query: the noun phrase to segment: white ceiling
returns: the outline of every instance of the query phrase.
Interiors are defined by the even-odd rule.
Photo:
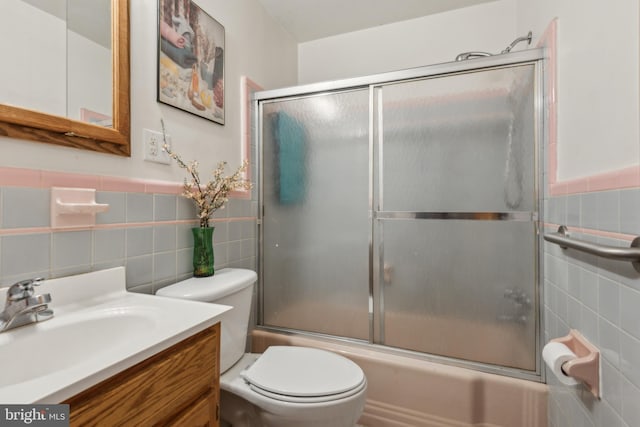
[[[488,2],[496,0],[258,0],[272,17],[278,22],[299,42],[303,42],[415,18]]]

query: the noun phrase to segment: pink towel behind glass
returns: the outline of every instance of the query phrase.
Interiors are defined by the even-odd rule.
[[[178,48],[184,48],[186,41],[184,37],[179,34],[169,25],[165,22],[161,20],[160,26],[160,30],[161,36]]]

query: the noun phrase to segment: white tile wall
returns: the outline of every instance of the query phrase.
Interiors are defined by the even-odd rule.
[[[43,189],[8,187],[3,190],[3,205],[2,223],[4,228],[35,227],[39,227],[48,226],[50,222],[49,212],[50,196],[50,192]]]
[[[595,400],[583,386],[572,388],[561,385],[548,370],[547,377],[550,388],[549,425],[553,427],[593,426],[598,427],[640,427],[640,276],[628,262],[607,260],[570,250],[564,251],[556,245],[545,243],[545,287],[544,316],[546,340],[565,335],[571,327],[577,329],[602,350],[602,369],[603,396],[601,400]],[[597,192],[546,199],[547,222],[604,231],[640,234],[640,189]],[[629,242],[585,234],[573,234],[578,238],[598,241],[605,244],[629,247]],[[546,232],[556,231],[550,228]]]
[[[191,228],[195,223],[174,224],[175,220],[193,220],[197,214],[192,201],[176,195],[111,192],[98,192],[96,198],[99,203],[109,203],[109,211],[97,215],[96,222],[101,225],[110,224],[112,228],[77,231],[33,232],[29,228],[49,226],[49,191],[41,189],[0,187],[0,229],[10,229],[18,234],[0,234],[0,286],[7,286],[23,278],[39,276],[56,277],[123,265],[127,267],[127,287],[138,292],[152,292],[161,287],[190,276],[192,271],[192,241]],[[216,269],[232,266],[256,269],[256,227],[254,218],[257,211],[256,202],[232,199],[224,210],[216,213],[216,218],[223,220],[215,222],[214,243]]]
[[[544,318],[546,340],[566,334],[571,327],[577,329],[603,350],[603,398],[595,401],[583,387],[571,389],[561,385],[547,372],[550,387],[549,422],[552,427],[592,426],[597,427],[640,427],[640,275],[626,262],[605,260],[573,251],[564,251],[556,245],[545,243]],[[8,285],[20,279],[32,276],[51,277],[126,264],[128,286],[137,291],[150,292],[188,276],[191,271],[192,242],[189,224],[167,225],[161,222],[196,218],[192,201],[176,196],[98,192],[97,202],[110,204],[110,210],[97,218],[98,224],[123,224],[122,228],[98,229],[89,231],[0,235],[0,285]],[[549,198],[545,204],[546,222],[640,235],[640,190],[632,189]],[[231,200],[229,207],[214,216],[225,221],[215,223],[214,243],[217,269],[229,266],[256,268],[256,228],[254,220],[233,220],[255,216],[257,203],[249,200]],[[43,226],[44,218],[48,218],[48,206],[41,203],[47,192],[19,190],[0,187],[0,229]],[[575,237],[628,246],[628,242],[599,238],[588,234]],[[125,222],[147,222],[143,227],[125,227]],[[30,209],[39,211],[32,215]]]

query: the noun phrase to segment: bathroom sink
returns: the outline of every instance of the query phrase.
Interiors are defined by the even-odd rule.
[[[15,366],[17,361],[22,369],[7,369],[0,377],[0,387],[5,387],[47,375],[63,369],[91,362],[92,356],[82,349],[98,354],[117,350],[146,329],[153,328],[156,324],[153,319],[130,310],[104,309],[92,312],[55,317],[49,321],[17,329],[11,333],[0,334],[0,366]]]
[[[52,403],[60,402],[218,322],[220,315],[232,307],[222,305],[201,303],[126,292],[123,267],[70,277],[45,281],[36,291],[51,294],[52,301],[48,306],[54,310],[53,319],[20,327],[0,333],[0,365],[3,371],[0,377],[0,400],[3,404]],[[4,301],[6,288],[0,290],[0,301]]]

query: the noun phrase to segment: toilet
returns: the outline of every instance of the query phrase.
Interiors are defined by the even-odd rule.
[[[335,353],[319,349],[293,346],[271,346],[262,354],[245,353],[246,342],[254,285],[257,280],[256,272],[247,269],[225,268],[206,278],[191,278],[158,290],[155,295],[233,306],[234,308],[221,316],[220,372],[221,404],[221,420],[235,427],[253,426],[276,427],[302,426],[307,427],[354,427],[364,408],[367,384],[366,378],[361,368],[349,359]]]

